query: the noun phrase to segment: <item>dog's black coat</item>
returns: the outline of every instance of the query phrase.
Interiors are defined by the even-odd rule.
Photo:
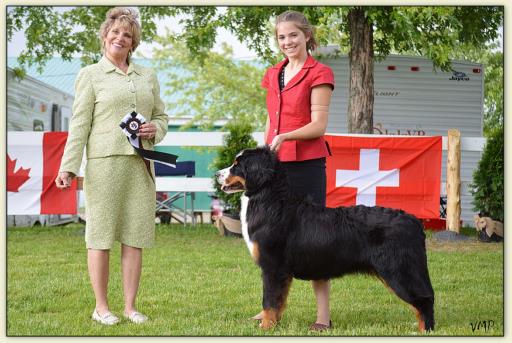
[[[229,178],[239,180],[233,187],[242,186],[249,201],[246,215],[250,240],[257,246],[257,262],[262,269],[263,287],[263,310],[275,309],[277,315],[275,320],[279,320],[285,304],[292,277],[307,280],[331,279],[350,273],[369,273],[378,277],[402,299],[413,306],[417,311],[420,329],[434,330],[434,293],[428,273],[423,226],[417,218],[402,211],[379,207],[362,206],[331,208],[322,207],[290,194],[287,179],[275,154],[265,147],[243,150],[229,170]]]

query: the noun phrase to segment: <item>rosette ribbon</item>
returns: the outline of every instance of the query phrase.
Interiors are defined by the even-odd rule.
[[[136,135],[138,133],[142,124],[146,122],[145,118],[140,114],[134,111],[125,115],[120,124],[120,126],[124,133],[127,137],[129,142],[137,152],[144,160],[151,176],[151,174],[148,161],[152,161],[170,166],[176,168],[176,161],[178,156],[172,154],[149,150],[144,149],[141,138]]]

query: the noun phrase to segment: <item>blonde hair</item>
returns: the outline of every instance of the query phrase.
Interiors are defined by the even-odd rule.
[[[299,12],[290,10],[284,12],[278,16],[277,16],[274,29],[276,38],[277,40],[277,27],[279,23],[286,22],[293,22],[305,35],[307,38],[309,35],[309,40],[307,41],[306,46],[307,51],[312,51],[316,49],[317,45],[314,35],[314,26],[311,25],[303,14]]]
[[[141,31],[140,25],[138,21],[138,13],[134,9],[122,7],[116,7],[112,8],[107,12],[105,21],[101,24],[99,34],[100,42],[102,53],[104,53],[104,40],[108,33],[115,23],[118,23],[125,27],[128,27],[132,32],[132,48],[129,53],[127,58],[127,62],[129,62],[132,53],[133,53],[140,43]]]

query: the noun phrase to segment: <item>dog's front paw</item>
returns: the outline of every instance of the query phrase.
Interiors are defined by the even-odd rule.
[[[260,322],[259,327],[265,330],[267,330],[273,328],[276,324],[276,322],[272,320],[264,318],[261,320],[261,324]]]

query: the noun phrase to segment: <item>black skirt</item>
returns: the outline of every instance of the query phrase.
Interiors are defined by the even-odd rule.
[[[310,197],[314,203],[324,206],[326,205],[326,158],[320,158],[316,159],[302,161],[282,162],[288,176],[289,183],[291,188],[294,193],[300,196]]]

